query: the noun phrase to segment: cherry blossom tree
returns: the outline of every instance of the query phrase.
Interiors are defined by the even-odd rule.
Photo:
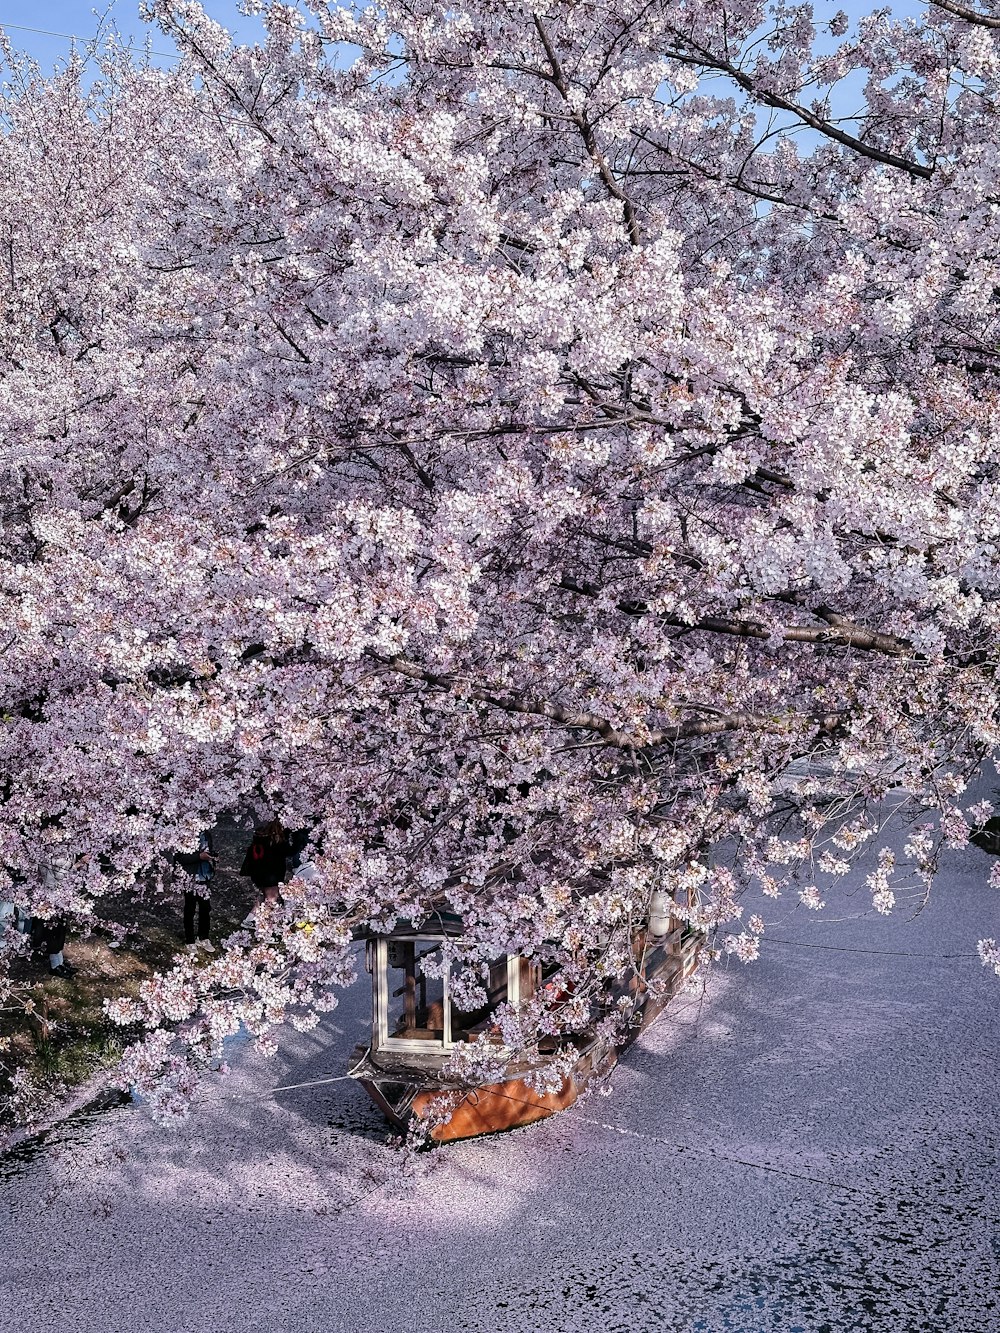
[[[657,891],[709,938],[708,956],[756,957],[766,920],[743,916],[747,888],[817,909],[862,854],[875,911],[890,912],[900,883],[930,882],[940,840],[960,845],[989,811],[960,805],[967,780],[998,747],[1000,12],[939,0],[916,22],[877,12],[854,27],[832,7],[709,0],[510,2],[261,5],[266,43],[238,48],[193,0],[148,0],[148,15],[183,53],[168,73],[109,46],[48,79],[9,50],[0,153],[0,240],[4,662],[0,896],[93,922],[116,895],[156,884],[156,868],[224,811],[254,808],[311,830],[314,879],[297,879],[209,964],[180,963],[114,1014],[147,1027],[124,1070],[165,1115],[182,1112],[198,1072],[242,1023],[267,1047],[283,1021],[310,1026],[352,976],[351,934],[447,906],[467,923],[455,986],[474,1003],[483,962],[509,949],[559,965],[569,1000],[501,1015],[507,1045],[527,1051],[592,1019],[591,996],[627,967]],[[903,862],[879,844],[878,804],[892,787],[917,817]],[[455,1076],[474,1078],[486,1048],[467,1048]],[[62,865],[57,891],[40,887],[38,861]],[[558,1053],[538,1077],[559,1078]]]

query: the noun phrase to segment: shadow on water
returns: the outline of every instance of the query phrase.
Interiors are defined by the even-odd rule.
[[[319,1040],[297,1050],[294,1039],[285,1046],[286,1061],[280,1075],[272,1073],[267,1076],[280,1084],[270,1092],[265,1085],[256,1090],[258,1096],[295,1115],[300,1121],[325,1127],[330,1135],[330,1146],[365,1139],[374,1144],[384,1143],[390,1129],[360,1086],[345,1076],[353,1046],[370,1032],[369,987],[355,986],[338,1014],[339,1021],[328,1021],[318,1031]],[[27,1134],[0,1153],[0,1183],[19,1178],[48,1151],[82,1146],[97,1119],[112,1110],[131,1105],[142,1106],[141,1096],[107,1088],[69,1114],[40,1129]],[[223,1040],[223,1056],[237,1066],[252,1050],[254,1040],[244,1027]],[[206,1107],[196,1104],[195,1110],[204,1113]]]
[[[69,1115],[50,1126],[29,1135],[0,1154],[0,1180],[8,1180],[23,1174],[29,1165],[48,1148],[72,1146],[82,1143],[91,1124],[100,1116],[109,1111],[133,1103],[128,1093],[113,1089],[106,1089]]]
[[[337,1006],[314,1031],[314,1040],[304,1044],[297,1050],[290,1044],[288,1048],[289,1058],[283,1067],[279,1085],[273,1091],[274,1102],[284,1110],[292,1112],[304,1122],[326,1127],[331,1133],[331,1146],[343,1141],[360,1139],[383,1145],[392,1131],[363,1088],[347,1075],[357,1046],[370,1041],[372,1029],[372,1001],[371,982],[364,970],[364,945],[360,942],[354,945],[358,976],[354,983],[339,993]]]
[[[328,1047],[315,1050],[307,1058],[289,1065],[282,1079],[282,1086],[272,1093],[275,1103],[282,1108],[292,1112],[304,1122],[325,1126],[331,1131],[334,1144],[340,1139],[363,1139],[383,1144],[392,1131],[361,1086],[346,1075],[351,1059],[345,1052],[344,1033],[342,1029],[333,1034]],[[350,1025],[357,1028],[357,1037],[367,1036],[368,1026],[359,1023]]]

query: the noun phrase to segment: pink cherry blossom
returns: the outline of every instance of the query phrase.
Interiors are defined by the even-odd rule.
[[[225,811],[264,810],[311,832],[313,870],[202,967],[186,959],[108,1012],[144,1028],[120,1074],[168,1117],[182,1115],[200,1069],[218,1066],[225,1038],[242,1029],[270,1050],[287,1020],[308,1026],[354,978],[351,937],[444,906],[465,917],[470,997],[478,967],[506,952],[552,964],[565,1004],[532,1000],[498,1019],[511,1049],[579,1031],[610,976],[628,972],[655,893],[708,938],[704,959],[757,956],[761,924],[725,937],[749,888],[776,899],[789,887],[813,910],[834,892],[862,857],[875,908],[889,911],[902,878],[933,876],[939,842],[962,845],[970,827],[955,801],[1000,741],[996,675],[1000,612],[1000,372],[996,344],[1000,33],[969,6],[937,3],[917,22],[835,16],[817,31],[810,6],[772,6],[764,43],[758,3],[554,4],[542,16],[515,6],[263,4],[266,44],[241,48],[191,0],[147,0],[146,11],[184,56],[165,73],[112,46],[47,78],[11,52],[0,142],[3,704],[0,897],[89,927],[123,894],[162,895],[165,863]],[[890,791],[918,817],[899,865],[880,858],[880,804]],[[858,120],[830,112],[840,78],[865,91]],[[542,1091],[572,1056],[564,1045],[539,1077]]]

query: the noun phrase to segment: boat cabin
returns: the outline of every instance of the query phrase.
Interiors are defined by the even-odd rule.
[[[418,924],[400,921],[390,933],[371,936],[366,942],[366,966],[372,977],[373,1014],[371,1040],[355,1049],[350,1070],[394,1126],[402,1132],[413,1116],[439,1120],[443,1109],[451,1116],[431,1130],[438,1142],[496,1131],[541,1119],[571,1104],[588,1080],[607,1074],[617,1061],[617,1048],[595,1030],[602,1012],[595,1012],[592,1027],[573,1037],[578,1053],[574,1070],[557,1093],[538,1093],[522,1080],[529,1066],[511,1059],[498,1083],[466,1087],[445,1076],[442,1068],[460,1043],[491,1036],[498,1046],[498,1061],[503,1066],[503,1052],[494,1014],[503,1002],[516,1007],[537,995],[550,976],[537,960],[511,954],[493,960],[484,981],[487,1002],[472,1011],[462,1009],[451,992],[453,958],[462,945],[462,919],[450,913],[438,913]],[[655,894],[648,925],[633,936],[634,968],[604,995],[594,1009],[607,1013],[625,993],[633,1000],[638,1020],[630,1031],[629,1041],[664,1008],[685,978],[695,970],[703,935],[672,915],[665,895]]]

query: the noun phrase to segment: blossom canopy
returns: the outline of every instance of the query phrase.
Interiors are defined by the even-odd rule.
[[[571,1032],[605,979],[626,970],[657,891],[745,961],[758,956],[764,919],[740,920],[746,885],[818,909],[878,832],[870,807],[892,786],[933,815],[911,837],[907,867],[875,855],[868,883],[875,909],[890,911],[901,875],[931,875],[937,838],[961,841],[990,812],[959,807],[966,778],[998,747],[1000,368],[1000,15],[943,0],[904,24],[879,11],[852,28],[834,7],[695,0],[548,0],[542,10],[510,2],[263,5],[264,44],[238,48],[193,0],[148,0],[148,12],[183,54],[166,73],[111,45],[48,79],[11,51],[0,141],[0,471],[4,656],[0,896],[90,922],[225,811],[256,809],[310,830],[314,869],[204,967],[185,962],[114,1011],[153,1030],[129,1055],[128,1077],[179,1111],[196,1069],[241,1022],[267,1044],[283,1019],[309,1024],[352,976],[351,934],[447,908],[466,922],[468,970],[510,951],[558,964],[573,999],[559,1015],[528,1004],[504,1032],[529,1050],[545,1028]],[[853,120],[830,112],[842,80],[865,93]],[[36,865],[61,859],[73,870],[43,892]]]

